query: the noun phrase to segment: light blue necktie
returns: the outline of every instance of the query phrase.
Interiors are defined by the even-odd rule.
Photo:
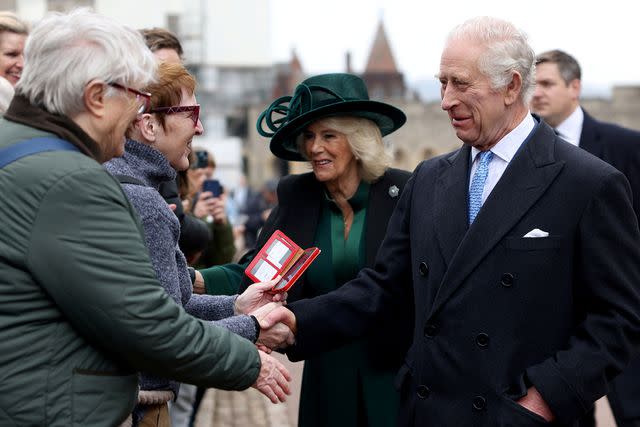
[[[484,151],[479,153],[479,164],[473,177],[469,191],[469,226],[473,223],[482,205],[482,197],[486,180],[488,175],[489,165],[493,157],[493,153],[490,151]]]

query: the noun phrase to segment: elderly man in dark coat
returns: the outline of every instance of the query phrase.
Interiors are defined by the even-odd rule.
[[[400,426],[536,426],[540,425],[573,426],[608,389],[609,383],[627,364],[640,343],[640,234],[632,205],[629,183],[622,173],[583,150],[562,142],[552,129],[527,109],[534,82],[535,56],[524,35],[509,22],[483,16],[466,22],[449,34],[440,62],[441,102],[463,147],[458,151],[420,163],[407,185],[392,217],[374,269],[364,269],[358,277],[335,292],[280,308],[263,323],[263,328],[280,319],[297,330],[296,345],[288,351],[291,357],[302,358],[380,326],[394,306],[413,307],[415,317],[413,341],[396,381],[401,394]]]

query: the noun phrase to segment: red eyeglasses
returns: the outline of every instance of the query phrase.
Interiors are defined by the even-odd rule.
[[[194,127],[196,127],[199,119],[200,107],[199,103],[196,105],[181,106],[161,107],[157,107],[149,111],[149,113],[156,113],[173,114],[185,112],[189,112],[190,114],[189,116],[192,120],[194,124]]]
[[[150,108],[151,102],[151,93],[139,91],[135,89],[127,87],[117,83],[109,82],[108,85],[120,90],[126,91],[132,93],[136,96],[136,101],[141,104],[137,112],[139,114],[143,113]]]

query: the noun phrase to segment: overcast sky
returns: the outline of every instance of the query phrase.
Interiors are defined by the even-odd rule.
[[[271,0],[272,14],[272,44],[274,57],[279,60],[288,60],[292,48],[296,49],[307,75],[325,72],[344,71],[344,56],[346,51],[352,51],[352,67],[357,73],[363,71],[380,16],[382,16],[390,43],[398,66],[410,82],[431,78],[438,70],[440,55],[445,37],[454,26],[469,18],[480,15],[488,15],[507,19],[526,32],[536,52],[557,48],[563,49],[576,57],[582,66],[583,84],[606,87],[616,84],[640,83],[640,24],[636,13],[629,10],[634,1],[610,0],[595,3],[582,1],[564,0],[515,1],[493,0],[422,1],[418,0]]]

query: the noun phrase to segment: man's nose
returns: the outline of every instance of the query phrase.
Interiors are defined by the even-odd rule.
[[[450,110],[454,106],[456,102],[454,91],[448,85],[441,89],[441,108],[446,111]]]

